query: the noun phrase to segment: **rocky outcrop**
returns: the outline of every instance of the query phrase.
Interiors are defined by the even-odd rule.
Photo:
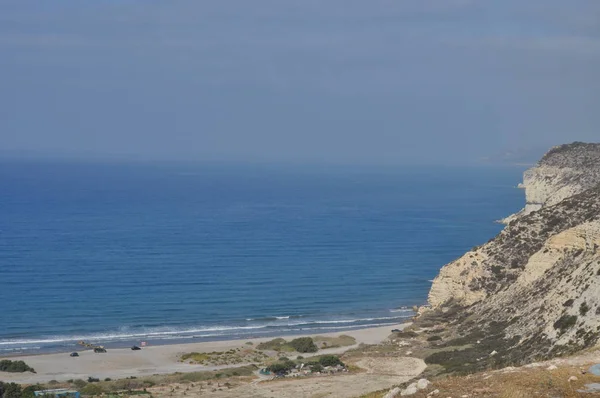
[[[600,219],[600,187],[596,187],[564,200],[556,205],[544,208],[511,222],[500,234],[485,244],[467,253],[462,257],[443,267],[433,283],[429,295],[429,303],[435,308],[449,301],[466,306],[479,302],[491,295],[505,290],[518,279],[522,273],[530,268],[530,262],[537,263],[537,257],[533,257],[553,237],[580,225]]]
[[[600,337],[600,145],[575,143],[551,149],[534,168],[525,173],[525,184],[528,194],[528,201],[534,201],[513,219],[498,236],[455,261],[443,267],[433,283],[429,296],[432,311],[453,307],[461,319],[453,325],[457,335],[485,336],[487,332],[495,335],[494,344],[486,347],[498,352],[493,359],[505,363],[523,363],[536,358],[546,358],[575,351],[598,344]]]
[[[592,144],[576,142],[571,144],[558,146],[551,149],[535,166],[524,173],[523,183],[519,184],[520,188],[525,189],[526,202],[525,207],[521,211],[500,221],[506,224],[520,217],[540,209],[545,206],[552,206],[567,198],[600,184],[600,144]]]

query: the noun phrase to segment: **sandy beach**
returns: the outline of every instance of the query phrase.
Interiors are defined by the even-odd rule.
[[[51,380],[64,381],[71,379],[86,379],[90,376],[102,379],[106,378],[119,379],[134,376],[138,377],[159,374],[168,374],[178,372],[193,372],[218,369],[233,366],[211,367],[179,362],[179,356],[184,353],[195,352],[203,352],[224,351],[246,346],[249,341],[255,344],[273,339],[273,337],[263,338],[168,345],[146,347],[139,351],[133,351],[129,349],[110,349],[107,353],[97,354],[90,350],[79,351],[79,357],[70,357],[68,353],[22,356],[9,358],[13,360],[22,360],[35,369],[37,373],[8,373],[0,372],[0,379],[7,382],[30,383],[43,383]],[[340,354],[360,344],[376,344],[382,342],[389,336],[391,329],[396,328],[400,329],[410,324],[404,324],[334,333],[318,334],[322,336],[334,337],[343,334],[354,337],[357,341],[354,346],[335,348],[319,351],[319,354],[328,353]],[[286,340],[306,335],[298,336],[285,336]]]

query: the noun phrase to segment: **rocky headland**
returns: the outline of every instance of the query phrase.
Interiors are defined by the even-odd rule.
[[[434,281],[429,294],[429,306],[421,309],[417,324],[426,327],[436,323],[445,325],[436,345],[444,350],[430,355],[426,362],[443,366],[445,370],[465,372],[488,368],[522,364],[577,352],[597,345],[600,340],[600,144],[576,143],[554,147],[533,167],[525,172],[522,187],[526,192],[527,203],[523,210],[505,220],[507,226],[499,235],[443,267]]]

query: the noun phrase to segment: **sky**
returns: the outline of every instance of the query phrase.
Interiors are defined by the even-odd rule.
[[[415,163],[463,163],[515,149],[544,148],[570,141],[600,141],[600,1],[594,0],[298,0],[0,0],[0,153],[21,156],[94,157],[169,160],[279,161],[392,164]]]

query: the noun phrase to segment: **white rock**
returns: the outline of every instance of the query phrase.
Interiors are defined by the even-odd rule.
[[[439,394],[440,390],[439,392],[439,389],[435,389],[437,390],[434,390],[427,394],[429,395],[427,395],[428,397],[433,396]]]
[[[421,390],[421,389],[425,389],[429,386],[430,382],[429,380],[422,378],[417,381],[417,388]]]
[[[497,351],[495,350],[493,351],[488,355],[493,356],[497,354]]]
[[[405,355],[410,356],[412,353],[412,351],[407,351]]]
[[[411,384],[399,394],[402,396],[407,396],[415,394],[418,390],[417,385],[417,383],[411,383]]]
[[[578,379],[576,376],[573,376],[569,377],[568,381],[570,382],[575,381],[579,380]]]
[[[388,392],[383,398],[393,398],[397,397],[401,390],[399,387],[396,387]]]
[[[556,370],[557,368],[557,366],[553,365],[551,365],[547,367],[547,370]]]

